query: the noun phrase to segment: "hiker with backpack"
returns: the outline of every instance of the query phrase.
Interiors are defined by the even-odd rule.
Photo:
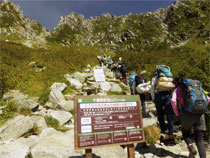
[[[133,87],[134,82],[136,74],[137,73],[130,73],[129,76],[129,85],[131,93],[131,95],[134,95],[135,93],[135,87]]]
[[[111,66],[113,63],[113,61],[109,55],[108,60],[106,66],[107,68],[111,68]]]
[[[171,104],[171,91],[173,90],[174,86],[172,82],[173,81],[172,74],[169,67],[165,65],[158,65],[157,67],[156,65],[156,70],[152,79],[151,88],[151,96],[156,108],[157,112],[157,116],[159,123],[161,131],[161,133],[166,133],[167,129],[169,135],[172,135],[174,131],[174,117],[173,110]],[[167,120],[167,124],[166,126],[165,119],[165,113],[166,115]]]
[[[105,65],[105,62],[107,59],[106,55],[102,56],[101,55],[100,61],[100,65],[101,67]]]
[[[146,108],[145,99],[146,101],[145,93],[138,93],[136,89],[138,85],[142,84],[146,82],[144,78],[144,75],[142,74],[137,74],[135,77],[135,82],[133,84],[133,89],[135,89],[135,94],[138,94],[140,98],[141,102],[142,110],[142,115],[145,116],[146,116]]]
[[[119,61],[118,59],[117,64],[116,77],[117,79],[121,79],[121,69],[123,62],[122,61],[122,57],[119,57]]]
[[[127,85],[127,75],[128,71],[126,65],[125,66],[124,62],[120,68],[120,71],[122,78],[124,84]]]
[[[182,75],[179,75],[181,76],[175,78],[174,81],[176,89],[174,90],[171,101],[175,115],[180,118],[181,122],[182,133],[184,140],[188,147],[189,152],[189,156],[190,158],[194,158],[197,153],[196,149],[195,148],[192,143],[191,134],[192,128],[194,131],[194,135],[193,133],[194,138],[199,154],[200,158],[206,158],[206,153],[205,148],[203,142],[204,131],[206,131],[205,119],[204,114],[207,109],[208,103],[210,102],[210,98],[206,96],[205,95],[203,89],[202,90],[200,81],[187,79]]]

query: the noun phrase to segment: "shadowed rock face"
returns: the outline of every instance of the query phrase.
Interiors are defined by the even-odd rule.
[[[0,3],[1,10],[0,17],[2,22],[0,26],[1,30],[0,33],[4,38],[9,37],[14,33],[17,33],[17,38],[9,39],[30,46],[42,46],[46,44],[46,42],[56,42],[62,44],[63,46],[74,45],[97,45],[107,51],[119,49],[125,49],[138,50],[143,46],[157,45],[161,43],[165,43],[174,46],[184,42],[192,38],[196,33],[198,37],[206,38],[207,33],[209,32],[208,23],[208,14],[209,6],[206,1],[197,1],[193,2],[187,1],[177,1],[167,8],[159,9],[153,12],[149,12],[140,14],[131,14],[123,16],[117,16],[107,13],[97,17],[92,17],[85,20],[83,15],[73,12],[65,17],[61,17],[58,26],[52,31],[48,31],[37,21],[31,19],[24,16],[19,6],[11,2],[4,1]]]

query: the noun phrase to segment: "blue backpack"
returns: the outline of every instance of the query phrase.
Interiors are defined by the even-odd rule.
[[[185,79],[184,82],[184,83],[186,87],[183,92],[184,92],[184,103],[185,101],[184,111],[187,112],[195,114],[205,114],[203,113],[207,112],[208,106],[207,99],[205,95],[203,88],[202,90],[202,85],[200,81],[196,80],[189,79]]]
[[[129,78],[129,85],[132,86],[135,79],[136,73],[130,73]]]

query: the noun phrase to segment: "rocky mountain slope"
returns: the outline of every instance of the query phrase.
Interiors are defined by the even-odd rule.
[[[95,45],[99,46],[104,50],[128,49],[135,50],[140,50],[146,47],[164,45],[179,46],[191,39],[195,39],[200,42],[206,44],[209,40],[208,10],[210,9],[210,6],[207,0],[193,1],[187,0],[177,1],[167,8],[159,9],[153,12],[149,12],[140,14],[131,14],[123,16],[117,16],[107,13],[97,17],[91,17],[88,19],[84,19],[84,16],[79,14],[73,13],[64,17],[61,17],[58,25],[52,32],[48,31],[36,21],[30,19],[23,16],[21,9],[13,3],[5,1],[0,3],[1,11],[0,17],[1,19],[1,35],[12,37],[14,38],[10,39],[30,45],[33,45],[31,41],[33,40],[38,44],[42,43],[45,44],[45,39],[49,42],[56,42],[66,46],[71,44],[75,45]],[[19,39],[24,36],[24,41]],[[11,35],[11,33],[15,34],[17,35]]]
[[[104,67],[95,67],[92,68],[88,66],[83,72],[76,72],[71,75],[67,73],[64,77],[70,84],[67,86],[74,87],[74,91],[72,93],[62,94],[67,87],[66,83],[55,83],[50,87],[51,91],[49,95],[48,102],[44,105],[42,105],[37,102],[38,98],[29,96],[17,90],[12,90],[5,94],[3,98],[6,101],[4,106],[0,106],[0,116],[5,115],[10,112],[11,113],[10,109],[16,107],[16,112],[13,111],[14,115],[10,114],[10,119],[6,122],[1,119],[0,123],[5,122],[4,124],[0,126],[0,157],[3,158],[77,158],[84,158],[84,150],[74,150],[74,119],[72,113],[74,106],[73,98],[77,95],[90,95],[94,94],[101,95],[107,95],[110,93],[120,93],[129,94],[129,87],[125,85],[115,78],[112,71]],[[180,131],[174,135],[173,139],[169,138],[165,141],[167,136],[163,135],[161,139],[151,145],[147,145],[144,143],[135,143],[135,158],[187,158],[189,153],[184,142],[181,138]],[[97,148],[93,148],[94,158],[127,158],[127,149],[119,145],[109,146]],[[143,118],[143,127],[157,126],[157,118],[155,115],[155,105],[151,102],[146,102],[148,116]],[[92,70],[96,68],[103,68],[105,73],[106,81],[104,82],[95,82]],[[210,151],[207,147],[207,154],[210,154]]]

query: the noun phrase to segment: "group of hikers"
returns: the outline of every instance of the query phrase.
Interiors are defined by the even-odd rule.
[[[121,79],[124,83],[125,84],[127,85],[127,79],[128,71],[126,66],[125,63],[122,62],[122,56],[121,58],[120,56],[118,61],[113,61],[111,57],[109,56],[110,57],[106,57],[106,55],[105,55],[98,57],[98,58],[100,66],[106,66],[106,67],[111,69],[111,71],[113,71],[115,75],[115,76],[117,79]]]
[[[127,68],[120,57],[117,63],[108,61],[106,66],[116,73],[116,77],[119,78],[119,73],[121,73],[121,77],[127,86],[127,79],[128,77],[131,95],[139,95],[141,101],[142,111],[142,116],[146,118],[147,112],[146,114],[145,94],[150,92],[152,100],[155,104],[156,109],[157,113],[157,117],[159,124],[161,132],[165,134],[171,135],[175,132],[174,125],[174,121],[175,117],[180,121],[182,134],[184,140],[187,145],[189,152],[189,157],[193,158],[197,155],[197,151],[193,144],[192,135],[194,138],[194,140],[197,147],[200,158],[206,158],[206,154],[205,147],[203,142],[204,132],[206,131],[205,116],[206,111],[208,111],[208,106],[210,102],[210,98],[207,96],[207,92],[202,89],[201,82],[197,80],[187,79],[184,75],[180,75],[176,77],[173,77],[169,67],[165,65],[157,65],[152,80],[148,82],[145,81],[144,74],[147,71],[142,71],[139,75],[133,72],[128,74]],[[104,62],[101,62],[101,66],[103,66]]]
[[[145,92],[147,92],[151,94],[152,101],[155,103],[159,125],[162,133],[166,134],[171,135],[175,132],[174,125],[174,115],[178,118],[181,123],[181,129],[183,138],[189,150],[189,157],[194,158],[197,153],[197,149],[193,146],[192,135],[193,135],[199,154],[200,158],[206,158],[206,154],[205,147],[203,141],[204,132],[206,131],[205,116],[204,114],[208,111],[208,104],[210,103],[210,99],[207,95],[207,93],[202,89],[201,82],[197,80],[187,79],[184,75],[180,75],[177,77],[173,77],[169,67],[165,65],[157,65],[155,70],[154,75],[151,81],[147,82],[144,78],[143,72],[139,74],[130,73],[129,80],[129,84],[131,92],[131,95],[135,94],[139,94],[141,102],[142,110],[142,116],[146,115]],[[165,117],[167,121],[166,124]]]

